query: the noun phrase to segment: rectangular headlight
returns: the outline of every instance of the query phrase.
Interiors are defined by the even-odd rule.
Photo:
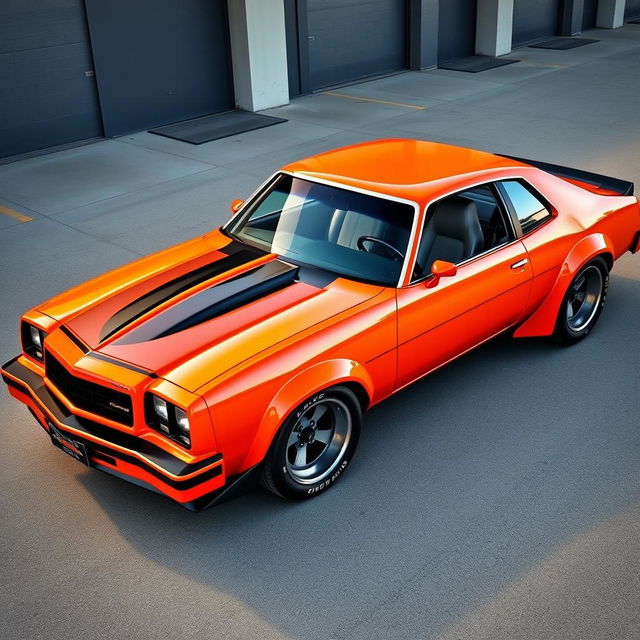
[[[182,409],[178,407],[175,407],[175,415],[178,428],[180,431],[178,438],[185,446],[190,446],[190,426],[188,416],[186,412]]]
[[[147,424],[154,429],[160,432],[187,448],[191,447],[189,418],[187,413],[184,409],[180,408],[152,393],[147,393],[145,399],[145,415]]]
[[[22,322],[21,329],[21,336],[22,346],[24,353],[41,362],[44,362],[43,349],[44,341],[46,336],[46,332],[31,324],[26,322]]]

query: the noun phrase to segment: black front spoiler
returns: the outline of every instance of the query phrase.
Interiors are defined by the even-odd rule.
[[[64,435],[82,443],[91,451],[91,455],[95,460],[94,466],[102,470],[113,471],[100,464],[100,460],[110,463],[115,459],[137,466],[163,483],[177,490],[187,490],[222,474],[223,470],[221,454],[216,454],[195,463],[187,463],[149,442],[71,413],[49,390],[45,384],[43,378],[19,362],[17,357],[2,366],[2,377],[4,382],[24,395],[31,398],[36,409]],[[211,493],[200,497],[193,506],[183,503],[185,507],[195,510],[210,506],[218,498]],[[42,419],[32,408],[28,407],[42,428],[47,429]],[[231,487],[228,483],[214,493],[222,493]],[[157,492],[158,489],[136,479],[147,487]],[[131,476],[126,475],[126,480],[132,481]],[[96,442],[93,438],[99,438],[101,442]]]

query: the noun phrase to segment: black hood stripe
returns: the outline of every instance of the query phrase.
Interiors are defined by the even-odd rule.
[[[141,325],[113,343],[118,346],[146,342],[175,334],[239,308],[295,283],[299,268],[279,260],[274,260],[245,273],[204,290],[181,302]]]
[[[91,351],[87,354],[92,358],[96,359],[116,365],[144,375],[153,378],[158,378],[157,374],[151,371],[123,361],[99,352]]]
[[[154,372],[120,360],[98,352],[93,351],[72,332],[66,327],[66,326],[62,325],[59,328],[83,353],[95,359],[101,360],[145,375],[149,377],[156,378],[157,376]]]
[[[223,258],[182,275],[152,290],[124,307],[110,318],[102,328],[99,337],[101,343],[156,307],[177,295],[205,281],[268,254],[261,250],[232,240],[232,242],[219,251],[229,254]]]
[[[64,325],[62,325],[58,328],[84,353],[88,353],[90,350],[88,346],[70,330]]]

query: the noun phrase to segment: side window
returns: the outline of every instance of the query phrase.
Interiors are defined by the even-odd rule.
[[[279,219],[284,208],[288,197],[291,184],[291,178],[287,176],[279,179],[277,184],[269,194],[254,206],[245,223],[244,232],[249,236],[266,243],[271,243],[276,230]]]
[[[457,195],[468,200],[474,204],[478,217],[484,240],[483,245],[483,251],[487,251],[507,242],[511,237],[507,227],[505,215],[497,199],[493,188],[489,185],[481,185],[460,193]]]
[[[535,196],[525,185],[518,181],[514,180],[508,180],[500,183],[520,222],[523,234],[527,233],[534,229],[551,216],[548,206]]]
[[[446,197],[432,204],[427,211],[426,220],[418,250],[413,276],[416,280],[428,275],[434,260],[443,260],[457,264],[502,245],[512,239],[512,235],[507,224],[505,215],[492,186],[488,185],[481,185]]]

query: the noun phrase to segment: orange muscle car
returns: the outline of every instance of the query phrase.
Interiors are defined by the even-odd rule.
[[[637,252],[640,244],[640,208],[631,183],[579,170],[428,142],[398,139],[372,142],[328,152],[285,166],[245,201],[233,202],[234,217],[220,229],[134,262],[59,295],[24,314],[20,325],[22,353],[2,367],[2,375],[12,395],[25,404],[56,446],[83,463],[164,494],[188,508],[199,510],[230,496],[242,484],[259,476],[265,486],[286,498],[306,498],[328,489],[341,476],[355,452],[364,411],[389,395],[503,331],[511,330],[515,336],[550,336],[563,343],[579,341],[593,329],[606,299],[609,272],[615,260],[628,251]]]

